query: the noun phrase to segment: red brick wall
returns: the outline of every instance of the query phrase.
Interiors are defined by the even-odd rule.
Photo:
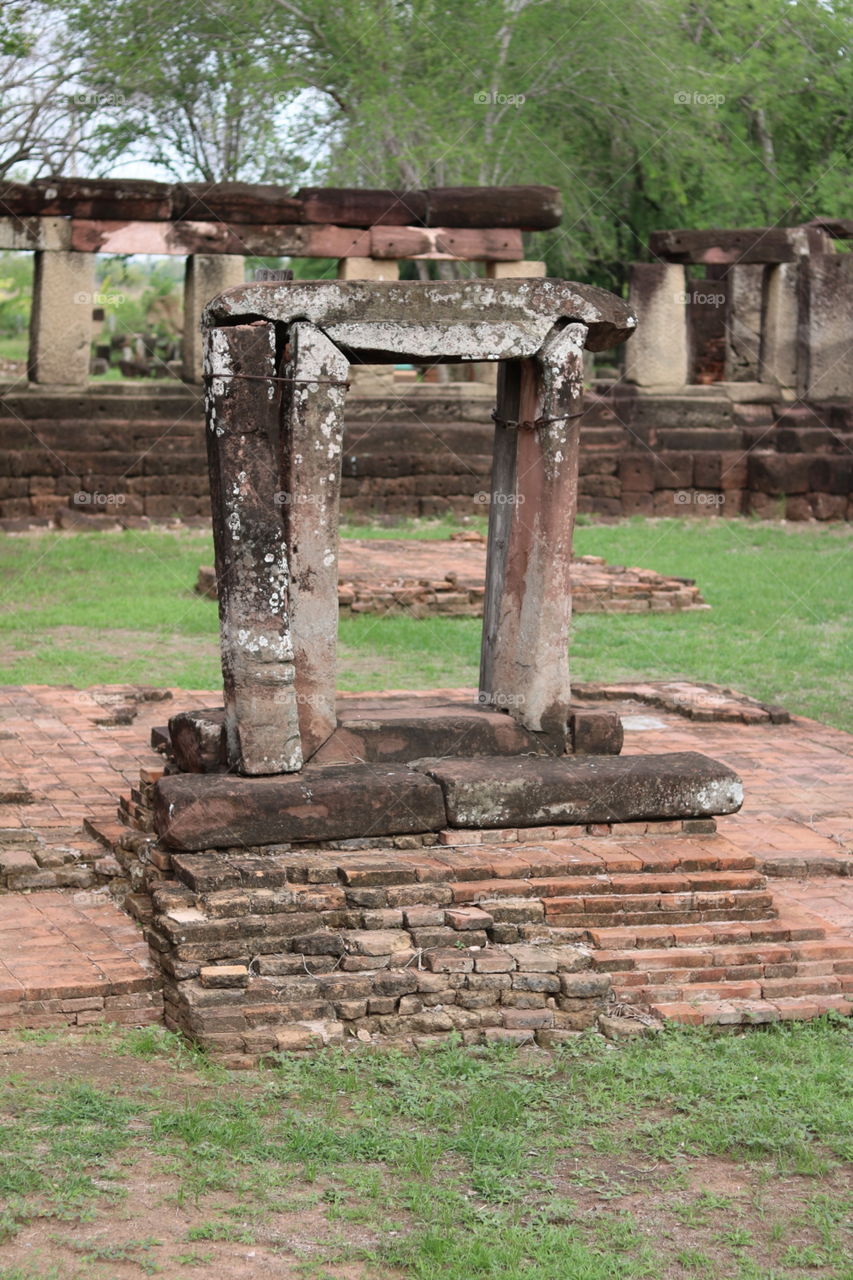
[[[641,396],[621,385],[603,394],[590,393],[583,424],[579,510],[604,515],[755,515],[820,520],[853,518],[853,405],[816,406],[733,403],[710,387],[683,397]],[[9,395],[0,401],[0,520],[46,519],[76,500],[82,510],[132,517],[204,516],[208,509],[206,463],[201,401],[193,390],[176,385],[173,390],[93,392],[68,398],[32,392]],[[424,388],[413,394],[350,400],[344,452],[342,492],[344,509],[352,514],[428,515],[485,511],[491,455],[490,401],[482,396],[463,400],[458,392]]]

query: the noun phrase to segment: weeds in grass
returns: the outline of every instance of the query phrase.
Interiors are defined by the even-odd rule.
[[[187,1233],[187,1240],[191,1242],[198,1241],[214,1241],[250,1244],[254,1243],[254,1237],[249,1231],[230,1222],[211,1220],[190,1228]]]

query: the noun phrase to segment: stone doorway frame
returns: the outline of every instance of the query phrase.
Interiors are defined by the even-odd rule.
[[[629,338],[637,322],[626,303],[603,290],[555,279],[450,282],[272,282],[232,288],[211,301],[203,314],[206,429],[219,602],[228,766],[245,775],[297,772],[336,729],[337,553],[344,400],[350,363],[499,362],[479,698],[532,731],[564,731],[569,709],[568,633],[571,614],[571,544],[577,494],[579,417],[583,410],[583,350],[603,350]]]

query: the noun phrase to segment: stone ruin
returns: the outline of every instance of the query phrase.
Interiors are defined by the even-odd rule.
[[[149,850],[153,914],[146,934],[164,975],[166,1022],[242,1065],[268,1052],[355,1037],[413,1042],[457,1031],[468,1041],[503,1039],[549,1043],[591,1024],[603,1011],[610,975],[591,971],[589,952],[577,945],[591,922],[655,921],[661,897],[587,899],[578,893],[617,894],[616,877],[582,878],[585,854],[567,838],[589,831],[713,832],[714,816],[739,809],[743,787],[732,770],[695,752],[623,757],[619,715],[572,706],[567,657],[584,349],[602,349],[629,338],[636,321],[624,301],[595,288],[546,279],[452,283],[262,283],[230,289],[210,302],[204,317],[207,428],[225,699],[224,708],[176,714],[158,743],[168,760],[163,776],[145,784],[159,843]],[[470,701],[425,695],[336,695],[337,539],[343,408],[350,365],[426,358],[499,363],[480,688]],[[708,877],[693,892],[676,894],[685,920],[706,918]],[[738,882],[736,910],[760,915],[768,904]],[[527,835],[526,862],[504,848]]]

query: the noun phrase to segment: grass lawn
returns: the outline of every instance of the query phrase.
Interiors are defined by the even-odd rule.
[[[760,524],[744,520],[671,520],[579,525],[576,540],[578,554],[603,554],[607,560],[695,578],[712,611],[685,615],[581,615],[575,621],[571,652],[572,674],[579,679],[687,677],[721,683],[843,728],[853,728],[853,691],[849,677],[849,655],[853,650],[850,602],[853,591],[853,531],[849,527]],[[220,685],[215,604],[195,596],[192,590],[199,564],[212,561],[209,536],[198,530],[90,534],[42,534],[0,539],[0,681],[7,683],[64,683],[78,685],[129,681],[192,688],[216,688]],[[480,622],[473,619],[364,618],[341,621],[339,686],[348,689],[477,685]],[[453,524],[417,522],[402,526],[348,529],[353,536],[447,537]]]
[[[816,1023],[770,1027],[744,1036],[714,1036],[697,1029],[675,1029],[617,1048],[586,1034],[554,1054],[500,1047],[477,1050],[451,1046],[412,1058],[388,1051],[331,1051],[230,1077],[160,1030],[6,1033],[0,1046],[0,1280],[93,1280],[159,1274],[174,1280],[206,1275],[228,1280],[255,1275],[332,1280],[630,1280],[850,1280],[849,1194],[843,1162],[853,1156],[853,1112],[848,1031],[832,1016]]]

